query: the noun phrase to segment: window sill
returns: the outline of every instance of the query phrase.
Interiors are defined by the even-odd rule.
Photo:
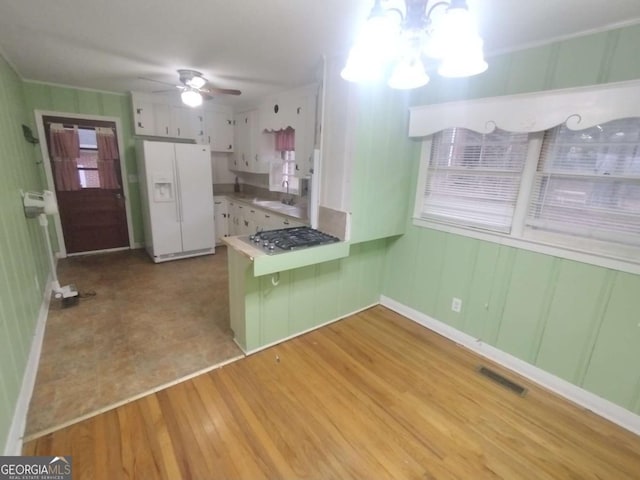
[[[469,227],[461,227],[413,217],[413,225],[418,227],[427,228],[508,246],[575,261],[634,274],[640,274],[640,263],[617,257],[596,254],[582,250],[563,247],[546,243],[542,241],[523,238],[517,238],[512,236]]]

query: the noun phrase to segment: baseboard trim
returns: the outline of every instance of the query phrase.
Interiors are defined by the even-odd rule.
[[[11,425],[9,431],[4,452],[4,456],[17,456],[22,454],[23,438],[25,430],[28,410],[35,384],[38,366],[41,353],[45,329],[49,308],[52,291],[52,282],[51,275],[49,275],[44,292],[31,344],[29,356],[24,374]]]
[[[575,403],[635,434],[640,436],[640,416],[573,384],[479,340],[427,315],[381,294],[380,304],[490,360],[507,368],[545,388]]]
[[[234,339],[234,341],[238,347],[242,350],[244,354],[248,356],[284,342],[331,324],[348,317],[359,313],[375,306],[379,304],[379,301],[340,316],[305,330],[299,332],[257,348],[250,350],[246,350]]]

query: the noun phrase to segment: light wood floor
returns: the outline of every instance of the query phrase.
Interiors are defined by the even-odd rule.
[[[307,478],[311,479],[452,478],[475,479],[632,479],[640,479],[640,438],[515,376],[509,376],[530,389],[523,398],[475,372],[478,365],[492,365],[464,349],[380,306],[267,350],[26,444],[25,455],[73,455],[74,479],[215,479]]]

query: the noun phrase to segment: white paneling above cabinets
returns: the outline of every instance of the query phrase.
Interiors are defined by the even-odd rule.
[[[181,103],[179,97],[132,92],[131,94],[134,122],[134,134],[142,136],[164,137],[174,139],[189,139],[201,144],[209,144],[212,152],[233,152],[233,125],[231,108],[223,105],[205,105],[197,108],[187,107]]]
[[[274,95],[267,98],[261,105],[259,109],[259,129],[262,136],[274,136],[276,131],[292,127],[295,131],[295,166],[291,175],[301,178],[308,177],[311,173],[313,154],[316,142],[318,86],[313,84],[308,86]],[[282,162],[280,152],[276,152],[272,159]],[[282,171],[284,166],[279,167],[273,166],[270,173]],[[276,178],[271,184],[280,184]]]

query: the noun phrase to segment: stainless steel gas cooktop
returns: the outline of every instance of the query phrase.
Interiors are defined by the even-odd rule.
[[[309,227],[296,227],[292,228],[265,231],[239,238],[257,248],[259,248],[269,254],[273,254],[284,253],[305,248],[339,242],[339,238],[324,233]]]

